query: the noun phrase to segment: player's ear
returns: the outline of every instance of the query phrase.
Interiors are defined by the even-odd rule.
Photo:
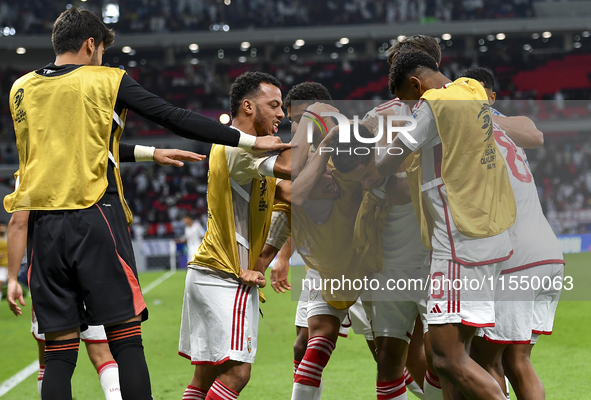
[[[492,93],[491,91],[491,94],[489,98],[489,104],[492,106],[494,103],[496,99],[497,93],[493,91]]]
[[[413,76],[410,76],[408,82],[413,92],[415,92],[419,94],[419,97],[423,94],[421,82],[417,77]]]
[[[250,100],[248,99],[244,99],[242,103],[242,108],[245,114],[245,115],[249,116],[253,114],[255,109],[254,103]]]
[[[84,41],[81,48],[88,57],[92,57],[94,51],[96,51],[95,41],[94,38],[90,37]]]

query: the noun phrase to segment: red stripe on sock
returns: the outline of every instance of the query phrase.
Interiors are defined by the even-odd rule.
[[[217,379],[216,379],[214,383],[209,390],[207,394],[206,400],[233,400],[238,399],[239,393],[231,389],[225,385]]]
[[[376,386],[377,400],[387,400],[394,399],[399,396],[406,392],[405,380],[404,376],[403,376],[393,381],[383,382],[377,381]]]
[[[431,374],[429,370],[426,371],[425,379],[428,384],[438,389],[441,389],[441,385],[438,377],[435,376]]]
[[[336,344],[329,338],[322,336],[314,336],[309,339],[307,348],[304,357],[299,365],[295,374],[294,381],[307,386],[319,387],[321,382],[322,372],[324,368],[327,364]]]

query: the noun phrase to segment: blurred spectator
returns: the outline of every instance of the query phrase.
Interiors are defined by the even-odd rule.
[[[202,241],[205,235],[205,231],[201,224],[190,215],[186,215],[183,219],[185,226],[184,230],[184,234],[181,238],[177,240],[177,243],[186,243],[187,247],[187,255],[190,261],[193,257]]]

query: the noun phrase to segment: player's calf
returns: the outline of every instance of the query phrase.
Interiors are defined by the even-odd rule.
[[[110,350],[119,367],[119,374],[121,393],[123,400],[152,400],[150,379],[143,348],[141,334],[141,321],[134,321],[117,324],[105,327],[109,344]]]
[[[78,338],[73,338],[62,340],[46,340],[45,347],[45,372],[43,378],[43,383],[41,393],[41,397],[45,400],[61,400],[72,399],[71,386],[71,380],[77,361],[80,339]]]

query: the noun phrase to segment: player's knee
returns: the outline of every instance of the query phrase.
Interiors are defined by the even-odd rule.
[[[303,359],[305,353],[307,348],[307,342],[308,338],[306,333],[305,335],[301,333],[300,333],[295,340],[293,349],[294,351],[294,359],[299,360]]]
[[[232,373],[232,377],[235,382],[237,387],[242,387],[246,386],[250,379],[251,375],[251,365],[245,363],[239,367],[233,368]]]
[[[463,361],[462,357],[452,357],[445,354],[441,354],[433,353],[432,356],[433,367],[439,376],[447,377],[456,376],[460,375],[462,371],[462,363]]]

